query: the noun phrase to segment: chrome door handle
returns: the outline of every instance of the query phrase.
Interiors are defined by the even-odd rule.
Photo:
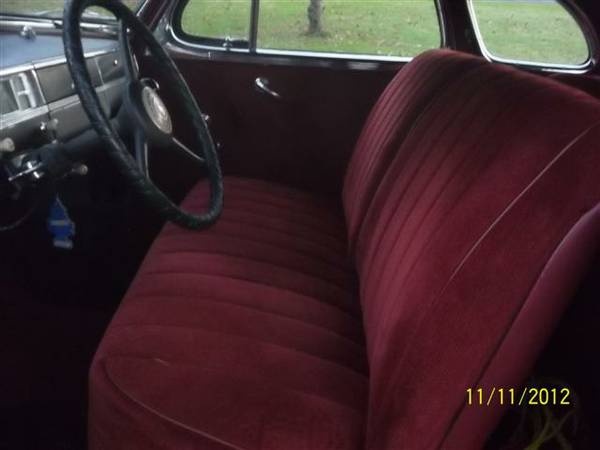
[[[273,90],[269,87],[269,81],[265,78],[261,77],[257,77],[254,82],[256,90],[262,93],[270,96],[278,100],[282,98],[280,94]]]

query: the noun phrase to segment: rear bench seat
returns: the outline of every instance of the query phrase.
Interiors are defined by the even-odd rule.
[[[225,180],[226,204],[222,220],[207,232],[190,232],[168,225],[155,242],[106,333],[91,368],[89,432],[90,449],[389,449],[480,448],[504,411],[500,405],[465,408],[465,389],[477,386],[517,386],[523,382],[597,248],[600,237],[600,185],[597,174],[600,163],[600,102],[584,93],[558,83],[450,51],[432,51],[419,56],[396,76],[372,111],[348,168],[341,214],[335,202],[268,182],[230,178]],[[200,183],[184,202],[187,208],[202,208],[207,187]]]

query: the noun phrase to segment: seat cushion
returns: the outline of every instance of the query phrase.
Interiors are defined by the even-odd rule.
[[[269,449],[358,448],[362,441],[367,390],[366,362],[354,274],[346,255],[345,229],[337,205],[294,190],[265,182],[230,178],[225,180],[226,204],[221,221],[208,231],[194,232],[167,225],[151,249],[136,278],[107,331],[91,369],[90,394],[90,443],[92,449],[217,448]],[[191,210],[200,210],[208,197],[205,183],[194,189],[183,205]]]

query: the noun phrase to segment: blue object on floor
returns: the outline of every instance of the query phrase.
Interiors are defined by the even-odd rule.
[[[68,212],[66,208],[58,196],[57,196],[51,206],[47,223],[48,229],[53,237],[53,243],[54,247],[67,250],[73,249],[74,245],[72,238],[76,233],[76,227],[69,217]]]

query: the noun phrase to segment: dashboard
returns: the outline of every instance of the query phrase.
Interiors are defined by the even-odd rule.
[[[61,33],[56,23],[46,22],[34,23],[0,21],[0,159],[13,157],[30,148],[35,148],[53,141],[66,141],[82,133],[91,127],[77,95],[65,59]],[[121,94],[125,80],[116,37],[98,29],[93,33],[94,37],[84,37],[83,44],[89,73],[105,112],[111,117],[119,107]]]

